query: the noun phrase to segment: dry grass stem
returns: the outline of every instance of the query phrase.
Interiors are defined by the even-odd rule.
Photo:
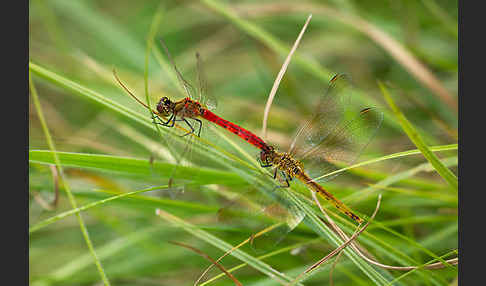
[[[169,241],[169,243],[170,243],[184,247],[198,254],[208,260],[215,265],[231,279],[235,284],[235,285],[239,285],[242,286],[242,284],[230,273],[220,264],[205,253],[200,250],[189,245],[184,244],[179,242]]]
[[[350,246],[358,255],[369,263],[382,268],[392,270],[404,271],[408,271],[420,268],[425,269],[431,270],[445,268],[446,266],[443,262],[438,262],[421,266],[394,266],[383,264],[374,260],[370,258],[366,255],[360,250],[361,246],[354,241],[352,239],[350,242]],[[350,240],[343,230],[337,226],[334,222],[327,214],[324,210],[315,196],[315,194],[312,195],[314,199],[327,220],[328,220],[331,227],[343,240],[348,241]],[[445,260],[445,262],[451,265],[458,265],[458,258],[452,258],[454,259]],[[381,200],[381,194],[378,199]]]
[[[377,204],[375,210],[370,218],[366,224],[359,230],[359,226],[353,235],[349,238],[340,246],[332,251],[327,255],[323,258],[315,263],[298,276],[296,278],[291,284],[291,285],[297,282],[303,275],[308,273],[317,268],[325,262],[334,256],[339,253],[346,247],[354,241],[369,225],[376,215],[379,209],[381,202],[381,195],[379,195]],[[327,216],[319,202],[314,192],[312,192],[312,196],[316,203],[319,207],[322,212]],[[334,224],[338,228],[332,220],[329,220],[333,226]]]
[[[226,256],[230,254],[230,253],[246,244],[246,243],[251,242],[256,238],[280,226],[282,224],[278,223],[280,224],[275,224],[271,226],[266,228],[255,234],[253,234],[247,239],[242,242],[231,249],[229,250],[216,260],[215,262],[218,263]],[[207,267],[195,282],[194,285],[198,285],[198,284],[207,273],[215,264],[213,262],[213,264]]]
[[[331,266],[329,274],[329,280],[330,286],[334,286],[333,277],[333,273],[337,264],[337,263],[342,255],[343,252],[341,250],[336,257],[336,258]]]
[[[264,112],[262,131],[262,135],[263,139],[266,139],[267,131],[267,124],[269,112],[274,98],[277,90],[282,79],[293,55],[300,42],[301,39],[312,17],[312,14],[310,14],[307,19],[292,48],[282,66],[275,80],[267,101]]]

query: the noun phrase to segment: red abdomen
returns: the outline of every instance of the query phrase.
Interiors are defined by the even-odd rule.
[[[249,143],[253,145],[262,150],[266,151],[270,150],[269,146],[260,138],[256,135],[249,131],[229,121],[225,120],[205,108],[201,115],[201,117],[218,125],[226,129],[240,137]]]

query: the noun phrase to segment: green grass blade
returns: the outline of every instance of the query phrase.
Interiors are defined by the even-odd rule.
[[[233,23],[243,31],[260,41],[279,54],[285,56],[289,53],[290,49],[276,38],[272,35],[254,24],[240,17],[229,7],[215,0],[202,0],[203,3],[215,11],[226,17],[229,21]],[[293,57],[295,62],[296,62],[308,71],[318,78],[327,83],[333,75],[331,71],[326,69],[319,65],[319,64],[316,60],[302,57],[297,51]]]
[[[69,15],[71,21],[76,22],[84,31],[88,32],[93,37],[92,41],[96,41],[97,43],[105,46],[110,51],[104,55],[109,59],[117,61],[122,61],[127,65],[141,72],[143,71],[142,65],[143,61],[143,46],[133,34],[129,33],[125,30],[106,14],[99,11],[93,4],[88,1],[76,1],[50,0],[49,3],[58,14]]]
[[[371,186],[364,189],[343,199],[343,201],[351,201],[355,199],[364,200],[368,198],[377,191],[396,183],[413,176],[420,172],[429,172],[435,170],[431,163],[427,162],[419,165],[408,170],[395,174],[384,179]],[[442,164],[446,166],[457,166],[458,161],[458,157],[450,157],[442,160]]]
[[[129,196],[132,196],[137,194],[155,190],[166,189],[169,186],[156,186],[158,187],[153,187],[131,192],[125,193],[118,195],[112,196],[108,198],[91,203],[78,208],[67,211],[52,217],[42,221],[33,226],[29,228],[29,235],[36,231],[37,231],[68,216],[80,213],[81,211],[85,211],[91,208],[101,205],[106,204],[107,202]]]
[[[270,257],[286,252],[289,252],[299,247],[317,242],[321,240],[321,238],[316,238],[318,239],[314,239],[307,241],[299,243],[286,247],[282,248],[257,257],[257,259],[261,260]],[[202,286],[207,285],[214,281],[219,279],[225,277],[225,273],[220,273],[200,284],[198,285]],[[246,264],[248,263],[243,263],[229,269],[228,270],[230,273],[235,271],[248,265]]]
[[[435,1],[436,0],[422,0],[422,2],[427,9],[439,20],[441,21],[444,26],[445,30],[449,32],[452,36],[454,36],[457,41],[458,38],[458,22],[446,13],[449,13],[446,11],[438,5]]]
[[[77,208],[77,204],[75,199],[72,193],[68,182],[65,178],[62,166],[56,152],[55,151],[55,147],[42,111],[35,86],[33,82],[32,77],[29,70],[29,85],[33,101],[45,136],[49,147],[51,151],[51,159],[53,160],[62,182],[72,208],[75,209]],[[97,269],[105,286],[111,285],[101,263],[94,248],[93,244],[90,238],[87,228],[81,215],[77,212],[76,216],[84,239],[87,245],[90,252],[91,257],[94,261]]]
[[[156,161],[151,164],[148,159],[142,159],[125,157],[106,155],[90,154],[63,152],[55,152],[59,157],[59,159],[63,166],[82,168],[131,175],[145,176],[150,177],[154,175],[165,176],[170,176],[175,165],[167,163]],[[231,172],[215,170],[206,168],[196,167],[178,166],[176,171],[173,175],[175,179],[183,179],[194,174],[198,174],[192,179],[196,183],[202,185],[215,183],[233,185],[245,185],[246,183],[237,175]],[[29,161],[34,163],[51,164],[54,162],[51,151],[41,150],[29,150]]]
[[[434,259],[422,265],[415,269],[409,271],[399,276],[392,281],[388,282],[390,283],[385,286],[390,286],[394,283],[413,273],[414,272],[419,270],[425,266],[429,264],[431,264],[435,262],[440,259]],[[449,256],[454,253],[458,254],[456,250],[453,251],[451,251],[451,252],[441,256],[440,258],[443,260],[444,258]]]
[[[142,241],[150,238],[155,232],[160,231],[161,227],[159,226],[151,226],[146,228],[136,231],[127,236],[120,237],[104,245],[99,248],[99,256],[102,258],[107,258]],[[82,255],[59,268],[54,272],[49,274],[43,279],[41,279],[32,283],[33,286],[40,286],[49,285],[53,282],[59,282],[66,281],[67,279],[84,270],[90,265],[90,257],[87,255]]]
[[[410,150],[396,153],[380,157],[365,161],[346,167],[337,170],[326,174],[316,178],[313,180],[319,180],[332,175],[343,172],[350,169],[361,167],[366,165],[383,161],[396,158],[417,154],[421,154],[420,149],[413,149],[415,150]],[[447,145],[437,146],[430,147],[430,151],[435,152],[444,151],[457,150],[459,144],[451,144]]]
[[[151,51],[153,44],[153,39],[157,32],[162,16],[162,11],[158,10],[152,22],[149,33],[147,37],[146,44],[145,60],[144,73],[144,84],[147,107],[150,116],[153,117],[151,106],[149,90],[148,78],[149,70],[149,60]],[[159,128],[158,124],[154,124],[156,128],[160,138],[163,138]]]
[[[144,117],[137,113],[114,101],[107,98],[101,94],[85,87],[60,75],[29,61],[29,71],[50,82],[75,94],[101,104],[105,106],[111,110],[121,114],[135,121],[148,127],[154,128]]]
[[[77,194],[78,197],[92,199],[97,199],[96,201],[68,211],[59,214],[46,219],[29,228],[29,235],[49,225],[67,217],[83,211],[85,211],[95,207],[102,206],[109,202],[116,201],[126,197],[130,197],[130,199],[138,201],[143,204],[144,208],[149,208],[165,206],[181,210],[186,210],[192,213],[201,212],[215,214],[220,208],[220,206],[209,206],[206,204],[198,204],[189,202],[167,199],[158,198],[149,196],[141,196],[137,194],[158,190],[163,190],[169,187],[167,186],[154,186],[156,187],[145,188],[145,189],[119,194],[121,193],[109,190],[96,190],[96,192],[82,192]],[[124,204],[128,207],[134,207],[134,204]],[[106,197],[106,193],[113,196]],[[177,187],[177,185],[173,185],[172,187]]]
[[[196,226],[185,221],[163,210],[158,209],[158,213],[160,217],[172,224],[183,229],[193,235],[220,249],[225,252],[231,250],[233,246],[222,240],[201,229]],[[293,279],[274,269],[269,265],[254,257],[239,249],[237,249],[231,252],[231,255],[243,261],[255,269],[271,278],[281,284],[284,285]]]
[[[456,191],[458,191],[458,182],[457,178],[451,170],[446,167],[430,149],[425,143],[420,136],[413,125],[412,125],[394,102],[385,86],[381,82],[377,82],[382,92],[385,99],[397,118],[401,125],[403,129],[409,138],[421,152],[424,156],[432,165],[444,180]]]

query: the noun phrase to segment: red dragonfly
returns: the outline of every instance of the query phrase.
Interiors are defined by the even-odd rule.
[[[258,148],[264,150],[268,147],[262,139],[253,133],[240,126],[222,118],[210,110],[215,109],[217,102],[214,97],[204,93],[202,87],[204,84],[201,79],[200,62],[201,62],[199,54],[196,53],[200,87],[198,100],[194,95],[194,89],[182,76],[174,62],[165,44],[161,41],[163,47],[176,73],[178,78],[185,90],[187,97],[178,101],[175,101],[167,97],[162,97],[154,110],[141,101],[123,84],[114,71],[114,76],[118,82],[125,90],[129,94],[139,103],[152,111],[155,116],[154,123],[167,127],[174,127],[177,121],[184,122],[191,130],[181,136],[185,136],[191,134],[195,134],[200,137],[202,122],[199,118],[207,120],[226,129]],[[197,131],[187,119],[191,119],[199,124]],[[167,120],[162,119],[161,117],[168,118]]]

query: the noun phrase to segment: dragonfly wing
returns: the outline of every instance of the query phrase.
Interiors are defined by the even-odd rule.
[[[380,126],[383,119],[383,113],[375,108],[364,108],[351,99],[352,92],[350,81],[346,75],[338,74],[331,79],[327,91],[320,99],[315,111],[310,120],[303,124],[295,136],[289,152],[297,158],[304,162],[305,167],[311,177],[318,181],[325,178],[329,180],[341,173],[324,176],[343,166],[351,164],[356,160],[369,143]]]
[[[291,231],[301,223],[305,217],[305,213],[304,213],[295,206],[291,206],[287,208],[289,212],[287,216],[286,217],[286,221],[288,229],[288,233],[289,232]]]
[[[197,54],[196,52],[197,66],[197,73],[199,89],[198,92],[199,96],[198,97],[199,102],[203,104],[207,109],[211,110],[215,110],[217,107],[217,100],[214,96],[213,97],[209,91],[208,85],[203,67],[203,63],[201,57],[198,52]]]
[[[170,188],[172,189],[181,191],[187,188],[179,186],[185,186],[185,185],[192,182],[199,177],[199,168],[192,168],[195,166],[205,166],[203,165],[209,161],[201,159],[200,153],[201,151],[201,144],[197,135],[200,131],[201,136],[205,138],[211,136],[211,133],[207,125],[201,119],[185,118],[177,117],[172,128],[161,127],[165,131],[161,138],[163,143],[165,144],[173,159],[172,161],[168,162],[174,165],[173,169],[167,173],[169,184],[179,187]],[[197,156],[193,155],[197,152]]]
[[[349,87],[349,81],[346,75],[342,74],[338,74],[331,79],[325,93],[320,97],[316,107],[311,117],[298,129],[290,146],[289,153],[298,156],[305,153],[309,149],[319,144],[324,138],[330,134],[343,119],[344,115],[346,114],[346,110],[350,108],[349,99],[348,101],[349,96],[346,91]]]
[[[258,253],[263,251],[267,252],[273,250],[276,246],[289,243],[286,239],[288,233],[294,229],[303,219],[305,215],[296,207],[292,206],[280,188],[276,188],[273,178],[268,173],[262,174],[255,172],[255,176],[249,177],[251,183],[255,188],[240,194],[232,198],[230,203],[218,211],[218,217],[220,221],[225,223],[229,226],[236,226],[240,229],[247,229],[249,235],[256,235],[251,242],[251,248]]]
[[[182,178],[179,176],[179,172],[187,167],[192,167],[192,157],[193,139],[191,135],[186,136],[183,140],[179,140],[182,138],[176,138],[181,136],[182,132],[179,130],[170,130],[175,131],[173,135],[163,137],[167,143],[167,148],[171,154],[174,159],[173,166],[172,170],[168,174],[168,183],[169,187],[168,194],[170,195],[171,199],[175,199],[181,193],[185,192],[185,185],[191,181],[191,176],[187,176],[187,175]],[[176,122],[179,124],[181,122]]]
[[[170,63],[173,67],[180,84],[185,92],[187,97],[197,100],[197,97],[194,96],[198,93],[196,93],[196,89],[183,77],[181,73],[178,69],[169,51],[167,46],[164,41],[160,38],[160,42],[167,56]]]
[[[314,181],[329,181],[341,173],[332,173],[337,170],[354,163],[372,139],[381,125],[383,118],[383,113],[376,108],[365,108],[358,113],[354,118],[344,121],[340,124],[318,144],[309,149],[302,155],[301,159],[305,165],[309,165],[309,170],[314,170],[314,175],[311,171],[310,174]]]

